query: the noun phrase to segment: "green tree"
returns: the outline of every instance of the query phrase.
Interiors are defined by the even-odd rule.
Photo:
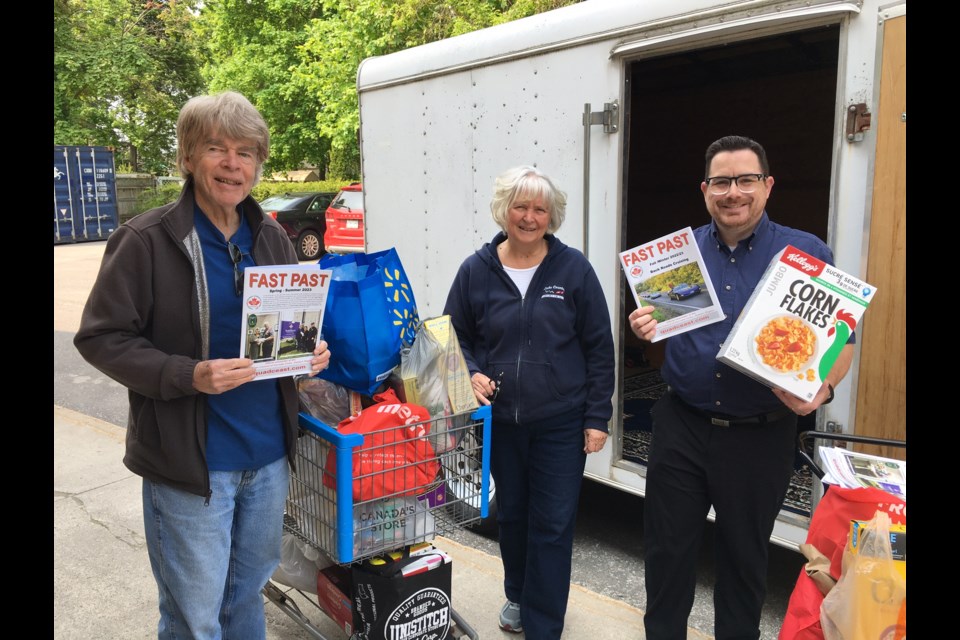
[[[321,134],[330,140],[331,155],[348,160],[341,163],[342,170],[352,172],[341,177],[359,176],[359,115],[356,78],[360,63],[367,57],[383,55],[571,4],[578,0],[522,0],[515,2],[492,0],[325,0],[326,15],[313,20],[308,26],[306,39],[300,49],[300,61],[293,73],[293,84],[323,107],[316,111],[316,126]]]
[[[176,117],[186,100],[200,92],[203,85],[195,55],[192,27],[197,0],[54,0],[54,140],[57,144],[113,146],[129,150],[128,162],[134,170],[166,173],[173,164]]]
[[[299,48],[305,39],[307,26],[314,20],[324,18],[325,10],[323,0],[210,0],[204,3],[197,27],[204,45],[204,75],[211,91],[235,90],[245,95],[260,111],[271,129],[271,154],[265,168],[267,176],[271,171],[296,169],[305,164],[317,167],[324,176],[328,161],[329,141],[316,127],[317,112],[323,108],[323,102],[304,94],[291,79],[291,69],[299,64]]]

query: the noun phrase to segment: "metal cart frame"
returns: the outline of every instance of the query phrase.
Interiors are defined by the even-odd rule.
[[[906,442],[900,440],[879,438],[870,436],[861,436],[850,434],[837,433],[808,430],[798,434],[798,450],[819,480],[826,474],[814,459],[816,453],[814,445],[814,441],[818,439],[882,446],[891,446],[901,448],[906,448]]]
[[[335,564],[348,565],[444,534],[477,522],[488,515],[491,411],[488,405],[474,411],[435,418],[402,427],[416,436],[371,447],[364,435],[341,433],[308,414],[298,414],[301,430],[283,523],[284,531],[332,559]],[[290,589],[299,592],[324,615],[315,595],[290,587],[281,588],[271,580],[263,589],[263,594],[317,640],[328,640],[289,595]],[[404,446],[416,440],[419,453],[415,461],[368,473],[355,473],[354,454],[359,449],[390,459],[394,454],[393,448]],[[414,472],[411,468],[435,463],[438,470],[434,483],[411,490],[405,486],[386,495],[369,491],[373,485],[394,486]],[[460,631],[472,640],[480,636],[451,606],[452,631]],[[378,477],[381,473],[399,475],[401,479]],[[383,432],[399,429],[391,426]]]
[[[824,492],[828,486],[821,483],[825,473],[815,458],[817,457],[816,446],[816,440],[827,440],[837,442],[848,442],[881,446],[891,446],[905,449],[907,443],[901,440],[880,438],[877,437],[809,430],[798,433],[798,449],[800,454],[820,482],[820,493],[816,495],[811,495],[811,518]]]

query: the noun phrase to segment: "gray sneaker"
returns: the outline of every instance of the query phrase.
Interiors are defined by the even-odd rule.
[[[514,633],[520,633],[523,631],[520,612],[520,605],[508,600],[502,608],[499,617],[499,625],[502,630]]]

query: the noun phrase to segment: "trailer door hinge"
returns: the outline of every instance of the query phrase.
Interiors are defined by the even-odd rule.
[[[585,105],[584,121],[583,125],[593,125],[602,124],[605,133],[617,133],[619,124],[619,108],[618,101],[604,103],[604,109],[600,112],[591,112],[589,103]]]
[[[863,140],[863,133],[870,129],[871,121],[871,116],[865,103],[858,103],[847,106],[846,130],[845,130],[847,142],[859,142]]]

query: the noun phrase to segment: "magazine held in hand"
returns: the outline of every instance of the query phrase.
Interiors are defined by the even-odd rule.
[[[734,325],[717,356],[718,360],[769,386],[782,389],[805,401],[811,401],[821,387],[836,360],[876,292],[876,288],[792,246],[788,245],[772,259],[760,281]]]
[[[715,291],[700,253],[691,226],[620,253],[620,263],[638,307],[651,306],[657,307],[653,314],[657,322],[656,332],[651,341],[653,342],[709,324],[723,320],[725,315],[717,302]]]
[[[310,264],[255,267],[247,267],[244,272],[243,306],[244,310],[241,331],[240,357],[253,359],[257,380],[311,373],[312,354],[321,330],[327,294],[332,272]]]

